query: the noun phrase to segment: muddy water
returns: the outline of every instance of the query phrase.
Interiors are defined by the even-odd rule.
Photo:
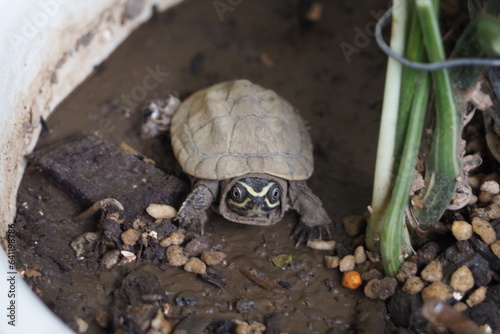
[[[370,201],[377,135],[386,60],[370,37],[358,32],[372,30],[374,25],[372,10],[384,10],[384,2],[359,1],[354,4],[348,1],[325,1],[321,20],[315,24],[304,22],[304,11],[298,1],[247,0],[225,12],[216,10],[212,1],[187,1],[163,14],[156,16],[133,34],[102,64],[98,64],[93,75],[61,104],[48,121],[49,131],[40,139],[39,148],[61,140],[76,133],[98,133],[112,143],[124,142],[153,159],[164,168],[180,171],[171,151],[167,137],[145,140],[138,135],[142,119],[140,107],[147,99],[175,92],[182,98],[199,89],[221,81],[244,78],[274,90],[300,110],[309,127],[314,144],[315,172],[308,184],[322,200],[327,211],[335,223],[334,238],[348,247],[350,241],[343,233],[340,223],[341,216],[363,213]],[[340,273],[324,267],[323,259],[327,252],[310,250],[303,246],[296,249],[288,236],[298,217],[288,213],[281,222],[272,227],[245,226],[227,222],[213,214],[206,229],[211,242],[226,252],[228,266],[220,269],[227,280],[227,288],[222,291],[179,269],[163,271],[148,263],[137,265],[161,277],[163,286],[173,297],[181,293],[197,296],[196,305],[172,307],[172,323],[192,312],[211,319],[240,319],[263,322],[273,313],[279,314],[278,328],[282,333],[360,333],[358,307],[365,301],[362,292],[348,290],[340,286]],[[22,240],[30,247],[26,255],[21,255],[23,268],[37,268],[42,275],[27,279],[45,302],[74,327],[76,316],[91,324],[88,333],[104,332],[93,320],[95,312],[107,308],[111,300],[109,294],[123,271],[96,274],[92,265],[76,261],[68,243],[78,235],[95,227],[69,225],[68,216],[82,210],[44,180],[38,180],[33,170],[28,170],[22,188],[24,192],[43,191],[44,205],[52,204],[51,214],[55,221],[50,227],[40,226],[37,243],[30,243],[25,235]],[[256,269],[270,279],[288,282],[294,289],[285,293],[266,292],[242,276],[238,268]],[[50,274],[44,274],[43,268],[50,265],[33,251],[39,243],[59,241],[62,247],[51,246],[60,262]],[[281,253],[292,254],[292,265],[283,269],[274,267],[268,258]],[[243,313],[236,310],[238,301],[254,301],[256,307]]]

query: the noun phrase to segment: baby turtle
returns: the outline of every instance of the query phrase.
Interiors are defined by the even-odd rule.
[[[171,126],[171,136],[174,153],[184,171],[193,178],[193,189],[179,210],[177,218],[183,227],[198,226],[202,230],[208,218],[207,212],[211,206],[226,219],[238,223],[257,225],[271,225],[281,220],[287,209],[294,209],[300,216],[300,221],[291,235],[297,239],[297,245],[307,238],[321,238],[326,235],[330,236],[331,221],[317,196],[312,193],[305,181],[313,173],[313,162],[312,143],[304,124],[296,109],[274,92],[245,80],[238,80],[220,83],[197,92],[185,100],[173,115]]]

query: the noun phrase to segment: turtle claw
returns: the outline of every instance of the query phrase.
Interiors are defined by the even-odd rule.
[[[297,248],[301,243],[306,243],[310,240],[316,239],[323,240],[331,240],[331,228],[330,224],[326,225],[317,225],[312,227],[302,223],[298,223],[290,235],[290,239],[296,239],[295,248]]]
[[[185,202],[179,211],[177,217],[174,219],[179,222],[179,226],[191,232],[198,232],[202,235],[204,235],[204,229],[205,223],[208,219],[208,214],[204,211],[199,211],[194,209],[190,206]]]

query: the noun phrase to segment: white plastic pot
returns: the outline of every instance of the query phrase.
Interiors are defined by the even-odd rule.
[[[102,62],[130,33],[151,16],[154,5],[160,12],[182,0],[34,0],[12,1],[0,0],[0,210],[0,238],[3,248],[0,253],[0,333],[68,333],[72,332],[47,308],[29,288],[15,270],[15,259],[12,255],[15,247],[15,227],[13,223],[16,205],[16,195],[25,165],[24,156],[34,147],[41,129],[40,119],[48,117],[57,104],[91,73],[94,66]]]

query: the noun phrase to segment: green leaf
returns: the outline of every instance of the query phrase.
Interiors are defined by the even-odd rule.
[[[280,254],[276,256],[275,256],[271,259],[273,264],[277,267],[283,268],[284,267],[292,262],[292,255],[290,254]]]

